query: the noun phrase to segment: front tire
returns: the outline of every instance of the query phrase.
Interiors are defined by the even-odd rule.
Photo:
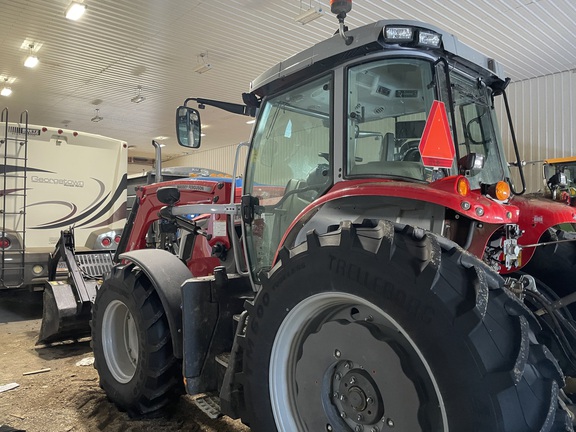
[[[323,235],[309,234],[306,243],[280,253],[280,263],[275,266],[249,310],[249,317],[244,346],[244,383],[248,408],[245,417],[254,432],[287,431],[422,431],[513,432],[570,430],[563,412],[557,412],[559,387],[563,385],[563,377],[556,362],[544,346],[537,344],[532,331],[533,317],[519,301],[502,288],[502,279],[475,258],[438,236],[409,228],[400,231],[386,221],[374,226],[354,226],[345,222],[338,231]]]
[[[146,275],[133,264],[114,267],[111,275],[103,284],[99,290],[93,306],[92,327],[92,342],[95,360],[95,367],[99,372],[100,383],[110,400],[133,417],[153,417],[161,414],[168,405],[182,393],[181,368],[181,361],[173,356],[171,336],[166,316],[160,299]]]

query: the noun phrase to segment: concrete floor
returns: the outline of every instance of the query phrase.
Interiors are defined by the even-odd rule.
[[[32,292],[25,290],[10,289],[8,290],[0,290],[0,323],[5,323],[38,319],[42,318],[42,292]]]

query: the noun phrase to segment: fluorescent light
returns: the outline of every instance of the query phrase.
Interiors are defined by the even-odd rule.
[[[99,109],[95,109],[95,116],[92,118],[91,119],[92,122],[98,122],[102,120],[103,120],[103,118],[99,113]]]
[[[253,124],[257,121],[255,119],[251,119],[253,120],[246,121],[246,124]]]
[[[137,95],[131,99],[131,102],[135,103],[139,103],[145,100],[146,99],[145,97],[141,95]]]
[[[314,20],[319,18],[324,14],[323,9],[319,6],[315,6],[317,7],[312,7],[299,15],[295,18],[296,21],[304,25]]]
[[[79,19],[84,13],[86,9],[86,5],[73,1],[68,7],[66,11],[66,15],[65,15],[67,19],[75,21]]]
[[[3,96],[10,96],[12,92],[11,88],[6,86],[0,91],[0,95]]]
[[[154,137],[153,139],[158,141],[163,140],[165,140],[169,138],[168,136],[156,136],[158,137]]]
[[[208,71],[212,68],[211,64],[206,63],[198,65],[195,69],[194,67],[193,71],[200,74],[204,73]]]
[[[35,51],[34,49],[35,47],[33,43],[30,43],[28,47],[29,49],[29,54],[24,63],[24,66],[29,68],[33,68],[38,65],[39,61],[38,57],[35,55]]]
[[[24,66],[29,68],[33,68],[38,65],[39,61],[38,57],[37,57],[34,55],[29,55],[26,59],[24,63]]]
[[[137,87],[138,93],[135,97],[134,96],[131,100],[131,102],[136,103],[140,103],[146,99],[146,97],[142,96],[141,93],[142,87],[140,86]]]

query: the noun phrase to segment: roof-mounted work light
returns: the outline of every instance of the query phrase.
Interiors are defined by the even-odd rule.
[[[433,48],[439,48],[441,43],[441,36],[437,33],[431,31],[420,29],[418,33],[419,37],[419,44],[423,46],[429,46]]]
[[[414,39],[414,29],[411,27],[394,27],[387,26],[385,29],[385,36],[386,42],[398,43],[407,42],[412,42]]]
[[[385,42],[395,44],[406,44],[412,46],[416,46],[432,48],[439,48],[441,45],[441,35],[431,30],[408,26],[386,26],[383,31]]]

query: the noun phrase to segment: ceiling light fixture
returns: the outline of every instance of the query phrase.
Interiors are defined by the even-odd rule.
[[[10,96],[12,92],[11,88],[7,85],[8,79],[9,78],[4,78],[5,84],[0,93],[1,96]]]
[[[98,122],[102,120],[103,120],[103,118],[99,113],[100,110],[99,109],[95,109],[95,116],[92,118],[91,119],[92,122]]]
[[[75,21],[79,19],[84,13],[86,9],[86,5],[82,3],[76,1],[72,1],[66,10],[66,12],[65,16],[67,19]]]
[[[136,96],[131,99],[131,102],[136,103],[140,103],[146,99],[146,97],[142,96],[141,93],[142,87],[140,86],[137,87],[138,92]]]
[[[208,58],[208,52],[206,51],[207,52],[200,53],[197,57],[200,64],[192,70],[198,74],[202,74],[208,71],[212,68],[211,64],[207,62]]]
[[[320,5],[312,6],[312,4],[310,1],[309,7],[306,11],[302,12],[302,2],[300,2],[300,9],[301,13],[295,18],[296,21],[304,25],[314,20],[319,18],[324,15],[324,11]]]
[[[29,68],[33,68],[38,65],[39,61],[38,57],[34,54],[34,45],[30,43],[29,48],[29,54],[24,63],[24,66]]]

